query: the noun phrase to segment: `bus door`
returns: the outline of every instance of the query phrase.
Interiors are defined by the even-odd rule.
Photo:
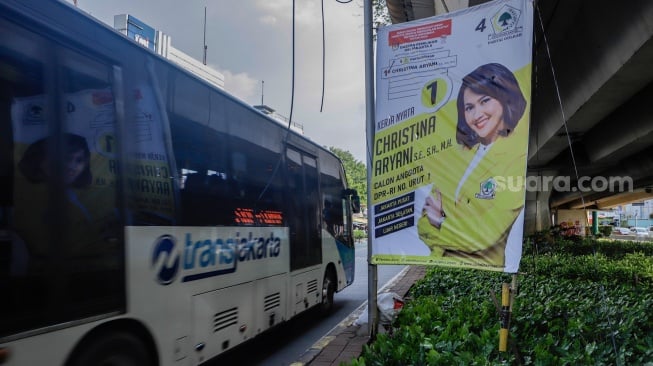
[[[319,204],[319,191],[317,161],[315,157],[289,147],[286,152],[287,201],[287,215],[291,253],[290,265],[291,271],[322,263],[321,237],[320,224],[321,216]]]

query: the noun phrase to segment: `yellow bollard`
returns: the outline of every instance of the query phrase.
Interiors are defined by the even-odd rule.
[[[510,310],[511,300],[510,285],[507,283],[502,283],[501,310],[500,318],[501,322],[501,326],[499,334],[499,351],[503,352],[507,351],[509,328],[510,316]]]

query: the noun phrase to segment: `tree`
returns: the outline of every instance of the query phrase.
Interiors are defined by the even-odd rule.
[[[350,152],[334,147],[328,147],[329,150],[337,156],[343,163],[347,178],[349,187],[357,190],[362,204],[366,206],[367,192],[367,172],[366,165],[362,162],[356,160]]]
[[[355,241],[358,242],[367,237],[367,233],[363,230],[355,229],[353,231]]]
[[[372,13],[374,27],[375,31],[379,28],[379,26],[392,24],[386,3],[386,0],[372,0],[372,4],[373,14]]]

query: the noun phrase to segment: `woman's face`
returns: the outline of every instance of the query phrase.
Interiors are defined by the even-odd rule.
[[[84,170],[88,162],[83,150],[78,150],[67,153],[65,157],[63,178],[65,184],[72,184],[80,175]]]
[[[488,144],[496,140],[499,131],[504,128],[503,112],[504,113],[502,104],[496,99],[487,95],[482,94],[478,94],[467,88],[463,94],[465,120],[470,127],[480,138],[483,143]]]

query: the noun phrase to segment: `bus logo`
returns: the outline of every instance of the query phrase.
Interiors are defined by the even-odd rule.
[[[180,244],[180,248],[177,248],[178,240],[170,235],[159,236],[154,242],[151,263],[151,268],[156,274],[156,281],[162,285],[168,285],[175,281],[181,272],[181,282],[190,282],[207,278],[229,274],[236,272],[240,263],[280,258],[281,248],[281,239],[270,232],[270,237],[256,236],[253,232],[245,233],[242,237],[240,232],[236,232],[234,237],[201,238],[193,238],[192,233],[185,233],[185,239]]]
[[[156,270],[157,281],[163,285],[168,285],[173,282],[180,268],[180,257],[177,251],[174,250],[176,245],[176,239],[169,235],[162,235],[155,242],[152,259],[152,267],[154,268],[158,266],[158,270]]]

